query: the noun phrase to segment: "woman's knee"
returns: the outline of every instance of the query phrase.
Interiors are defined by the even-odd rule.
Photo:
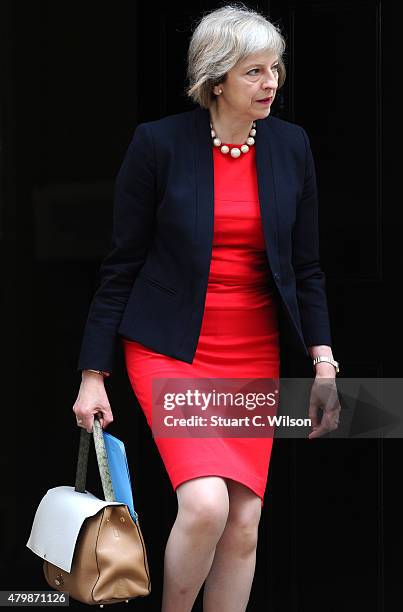
[[[253,519],[249,520],[247,516],[238,516],[236,517],[229,517],[227,523],[226,529],[230,532],[231,541],[233,546],[239,554],[247,556],[256,549],[258,540],[258,522]]]
[[[246,503],[230,503],[229,512],[226,529],[230,534],[230,539],[233,545],[241,555],[248,555],[256,548],[258,539],[258,531],[261,514],[261,500],[257,496],[255,500],[250,500]]]
[[[184,527],[189,529],[220,536],[224,529],[227,521],[229,510],[229,503],[228,490],[224,479],[217,477],[203,477],[190,480],[184,483],[177,488],[178,505],[178,517]]]

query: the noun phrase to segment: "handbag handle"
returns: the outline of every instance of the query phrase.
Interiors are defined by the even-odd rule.
[[[92,437],[94,442],[99,470],[105,501],[116,501],[110,473],[108,459],[103,436],[103,431],[98,416],[95,414],[92,433],[87,432],[84,428],[81,428],[76,474],[75,487],[75,491],[85,493],[90,443]]]

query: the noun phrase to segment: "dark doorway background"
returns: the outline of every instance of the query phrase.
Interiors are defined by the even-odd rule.
[[[185,10],[180,3],[119,1],[112,3],[76,2],[1,2],[1,197],[0,220],[3,301],[3,421],[0,463],[2,486],[0,497],[0,589],[47,589],[40,560],[25,547],[37,505],[48,488],[74,482],[79,434],[72,411],[81,378],[76,368],[83,328],[99,265],[110,244],[113,183],[136,124],[193,108],[184,96],[185,58],[193,22],[203,13],[225,3],[193,1]],[[393,160],[401,158],[395,135],[400,110],[394,90],[400,76],[393,44],[398,35],[393,5],[377,1],[277,2],[247,2],[279,23],[287,39],[287,80],[271,111],[276,116],[301,124],[309,134],[317,168],[319,194],[322,267],[326,273],[334,343],[333,352],[346,377],[399,377],[401,369],[401,239],[402,213]],[[397,595],[401,569],[391,554],[401,548],[401,509],[396,502],[401,450],[400,440],[278,440],[274,447],[260,531],[257,569],[248,610],[302,612],[364,609],[368,612],[391,610]],[[118,353],[115,373],[107,385],[115,420],[109,431],[125,441],[132,475],[135,502],[147,546],[153,585],[152,595],[133,604],[139,610],[160,611],[164,547],[176,514],[176,498],[124,371],[122,355]],[[102,496],[93,452],[88,479],[88,489]],[[194,609],[201,610],[200,595]]]

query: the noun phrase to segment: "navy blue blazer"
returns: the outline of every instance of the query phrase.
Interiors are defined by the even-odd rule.
[[[214,165],[208,111],[198,106],[193,110],[138,124],[115,182],[112,245],[99,270],[98,286],[89,309],[78,364],[78,370],[90,368],[112,372],[118,336],[127,337],[166,355],[191,364],[197,347],[203,316],[212,250],[214,213]],[[266,119],[257,120],[256,153],[258,188],[268,267],[280,306],[280,341],[286,333],[288,346],[307,356],[309,345],[332,345],[324,276],[319,264],[318,209],[315,167],[307,133],[298,125],[269,115]]]

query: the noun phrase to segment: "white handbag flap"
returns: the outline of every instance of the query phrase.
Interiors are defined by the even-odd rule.
[[[119,502],[112,502],[99,499],[89,492],[82,493],[77,491],[71,486],[60,486],[48,490],[38,506],[33,523],[30,536],[26,545],[31,550],[37,555],[67,572],[71,572],[71,566],[77,538],[81,527],[85,519],[94,515],[106,506],[123,504]]]

